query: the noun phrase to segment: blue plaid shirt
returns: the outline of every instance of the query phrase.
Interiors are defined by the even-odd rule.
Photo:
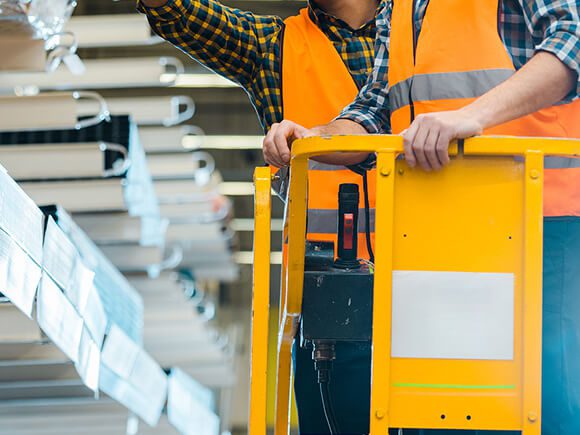
[[[501,7],[500,30],[503,42],[512,58],[516,70],[520,68],[539,50],[555,54],[566,65],[578,74],[577,89],[567,97],[566,101],[572,101],[580,96],[580,34],[579,5],[578,0],[502,0]],[[344,109],[339,118],[352,120],[360,124],[370,133],[390,133],[390,115],[388,107],[388,73],[390,22],[392,10],[392,0],[390,0],[377,18],[377,37],[375,49],[375,63],[373,72],[353,103]],[[429,0],[415,0],[417,3],[415,19],[415,27],[419,35]]]

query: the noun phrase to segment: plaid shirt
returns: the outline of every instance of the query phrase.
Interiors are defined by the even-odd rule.
[[[272,124],[283,120],[281,80],[281,52],[283,20],[276,16],[260,16],[225,6],[214,0],[170,0],[166,5],[158,8],[148,8],[138,2],[138,10],[146,14],[154,31],[202,64],[242,86],[248,93],[257,112],[262,127],[267,131]],[[376,29],[374,19],[359,29],[352,29],[343,21],[327,14],[309,1],[310,16],[330,40],[343,60],[359,89],[365,84],[373,66]],[[384,8],[382,3],[376,12]]]
[[[578,73],[578,85],[564,101],[572,101],[580,96],[580,36],[579,5],[578,0],[502,0],[501,7],[500,30],[503,42],[512,58],[515,68],[519,69],[539,50],[552,53],[571,69]],[[392,0],[390,0],[377,18],[377,38],[374,69],[367,83],[359,93],[355,101],[342,112],[339,118],[352,120],[362,125],[370,133],[381,133],[390,132],[390,116],[388,108],[388,70],[390,21],[392,9]],[[419,35],[429,0],[417,0],[415,27]]]

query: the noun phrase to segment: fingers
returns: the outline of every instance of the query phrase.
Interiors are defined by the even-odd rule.
[[[450,161],[449,154],[449,146],[451,139],[451,134],[447,131],[439,132],[439,136],[435,145],[435,151],[437,155],[438,159],[443,166],[447,165]]]
[[[274,123],[267,134],[263,141],[263,154],[265,162],[275,167],[279,168],[283,166],[283,162],[278,154],[277,148],[275,144],[275,135],[280,124]]]
[[[290,161],[290,144],[296,139],[304,137],[307,134],[308,130],[301,126],[290,121],[283,121],[283,122],[273,124],[270,130],[264,139],[263,144],[263,153],[265,161],[271,165],[279,168],[288,165]]]
[[[428,171],[441,169],[450,162],[448,153],[449,143],[454,138],[452,129],[444,119],[442,114],[431,114],[429,115],[419,115],[405,132],[403,132],[405,153],[405,157],[409,166],[413,167],[418,164],[423,169]]]
[[[314,130],[310,130],[297,124],[294,124],[295,128],[294,129],[294,139],[300,139],[309,137],[316,136]]]
[[[430,129],[426,140],[424,149],[426,158],[431,169],[436,170],[436,171],[442,169],[443,165],[441,161],[437,152],[437,145],[440,134],[439,130],[436,128],[432,128],[434,129]]]
[[[417,163],[417,160],[413,151],[413,145],[415,138],[415,136],[418,130],[419,126],[417,123],[413,122],[411,126],[406,130],[401,134],[403,134],[404,148],[405,159],[410,167],[415,167]]]
[[[274,140],[275,152],[282,163],[283,166],[288,165],[290,161],[290,146],[291,142],[290,140],[293,136],[293,131],[292,126],[288,125],[282,122],[279,127],[274,134]]]
[[[431,131],[423,125],[421,125],[416,134],[413,143],[412,148],[418,164],[423,170],[428,171],[432,169],[428,159],[426,155],[426,142]]]

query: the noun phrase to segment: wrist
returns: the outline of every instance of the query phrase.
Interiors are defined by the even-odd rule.
[[[475,100],[475,102],[460,109],[459,110],[460,114],[467,119],[472,123],[478,126],[481,131],[482,131],[492,125],[492,121],[493,115],[490,110],[487,110],[487,108],[477,103],[479,102]]]
[[[336,119],[330,123],[322,126],[315,127],[309,130],[311,136],[319,136],[342,135],[352,135],[367,134],[365,128],[356,122],[346,119]]]

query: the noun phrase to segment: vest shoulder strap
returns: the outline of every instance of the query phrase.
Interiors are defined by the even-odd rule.
[[[282,55],[282,90],[284,117],[307,127],[328,123],[338,115],[342,109],[354,99],[358,91],[357,87],[347,67],[332,43],[310,18],[307,9],[302,9],[299,15],[291,17],[285,20],[285,25]]]

